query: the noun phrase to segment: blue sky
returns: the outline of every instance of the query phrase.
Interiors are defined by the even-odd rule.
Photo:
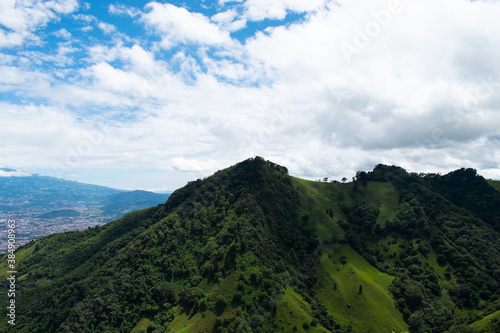
[[[174,189],[256,154],[287,166],[293,175],[310,179],[352,177],[357,170],[370,170],[378,163],[397,164],[411,171],[444,173],[462,167],[474,167],[487,178],[500,179],[500,91],[500,35],[500,5],[499,1],[417,0],[332,1],[328,0],[142,1],[2,0],[0,10],[0,166],[120,188],[160,190]]]

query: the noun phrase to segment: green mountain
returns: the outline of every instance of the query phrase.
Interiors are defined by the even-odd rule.
[[[498,205],[500,194],[472,169],[461,169],[444,176],[432,174],[409,174],[399,167],[379,165],[371,172],[358,172],[354,181],[346,184],[307,181],[289,176],[286,168],[256,157],[219,172],[206,179],[194,181],[174,192],[165,204],[129,214],[109,224],[87,230],[55,234],[23,246],[16,251],[16,330],[20,332],[404,332],[500,332],[500,245]],[[8,290],[7,254],[0,259],[0,290]],[[1,307],[0,331],[9,329],[6,305]],[[9,304],[5,292],[0,298],[0,304]]]

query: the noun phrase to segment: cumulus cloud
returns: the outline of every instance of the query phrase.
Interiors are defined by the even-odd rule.
[[[220,169],[227,167],[229,161],[219,160],[208,160],[204,158],[200,159],[187,159],[183,157],[177,157],[171,159],[168,165],[172,168],[178,171],[187,172],[195,172],[200,173],[200,172],[205,174],[214,172]]]
[[[54,33],[54,35],[60,38],[66,39],[70,39],[71,37],[71,33],[69,33],[66,29],[62,28]]]
[[[152,2],[145,6],[147,11],[142,18],[147,25],[159,33],[162,38],[162,46],[167,49],[178,43],[183,43],[192,42],[205,45],[212,45],[219,46],[226,45],[231,43],[231,39],[228,33],[223,31],[207,17],[199,13],[193,13],[184,8],[178,7],[171,4],[163,4]]]
[[[311,179],[352,177],[357,170],[368,170],[378,163],[397,164],[411,171],[445,172],[462,167],[474,167],[488,177],[500,178],[499,131],[500,82],[499,37],[491,32],[500,28],[500,3],[487,1],[443,0],[401,1],[396,9],[386,0],[362,1],[249,1],[219,1],[218,13],[209,15],[168,4],[148,3],[143,10],[116,4],[108,6],[109,13],[124,16],[148,29],[146,35],[131,39],[119,30],[120,25],[107,26],[98,18],[76,14],[75,20],[97,24],[104,31],[116,31],[105,40],[96,39],[76,51],[64,43],[52,48],[45,61],[57,64],[56,54],[71,60],[74,53],[85,52],[85,58],[68,74],[41,68],[43,53],[19,52],[16,58],[3,53],[1,91],[34,103],[30,109],[21,102],[2,104],[10,129],[23,122],[32,133],[10,131],[9,136],[18,140],[1,147],[16,165],[33,165],[55,160],[65,165],[68,152],[84,148],[86,135],[102,123],[109,124],[109,130],[99,144],[80,157],[81,165],[131,170],[146,165],[151,169],[175,173],[179,179],[204,176],[242,159],[259,155],[287,166],[292,174]],[[251,34],[250,21],[258,21],[265,27],[267,20],[284,20]],[[307,14],[294,21],[286,21],[290,13]],[[38,126],[51,118],[50,126]],[[63,29],[57,28],[61,37],[65,36]],[[21,55],[30,60],[22,64]]]
[[[42,1],[34,0],[23,1],[22,5],[18,5],[15,0],[6,0],[0,2],[0,23],[4,28],[0,28],[0,47],[10,47],[22,45],[27,40],[36,40],[39,38],[33,33],[39,28],[44,26],[49,22],[55,20],[61,15],[68,14],[75,11],[78,7],[78,2],[74,0]]]
[[[99,22],[98,27],[106,34],[110,34],[115,32],[116,31],[116,27],[114,25],[103,22]]]

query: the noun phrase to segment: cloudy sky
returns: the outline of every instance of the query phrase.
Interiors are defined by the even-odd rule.
[[[357,170],[370,170],[379,163],[400,165],[409,171],[445,173],[461,167],[472,167],[487,178],[500,179],[500,0],[429,0],[319,0],[159,1],[1,0],[0,5],[0,166],[120,188],[173,189],[257,154],[289,168],[291,175],[312,179],[352,177]]]

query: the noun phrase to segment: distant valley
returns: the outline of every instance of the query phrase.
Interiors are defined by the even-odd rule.
[[[34,239],[54,233],[86,229],[112,221],[130,212],[162,204],[169,198],[169,193],[161,194],[145,191],[125,191],[102,186],[87,184],[45,176],[31,175],[11,169],[1,168],[0,172],[3,176],[0,180],[0,221],[13,218],[17,220],[17,245],[25,244]],[[6,239],[7,223],[0,223],[0,254],[6,251]]]

